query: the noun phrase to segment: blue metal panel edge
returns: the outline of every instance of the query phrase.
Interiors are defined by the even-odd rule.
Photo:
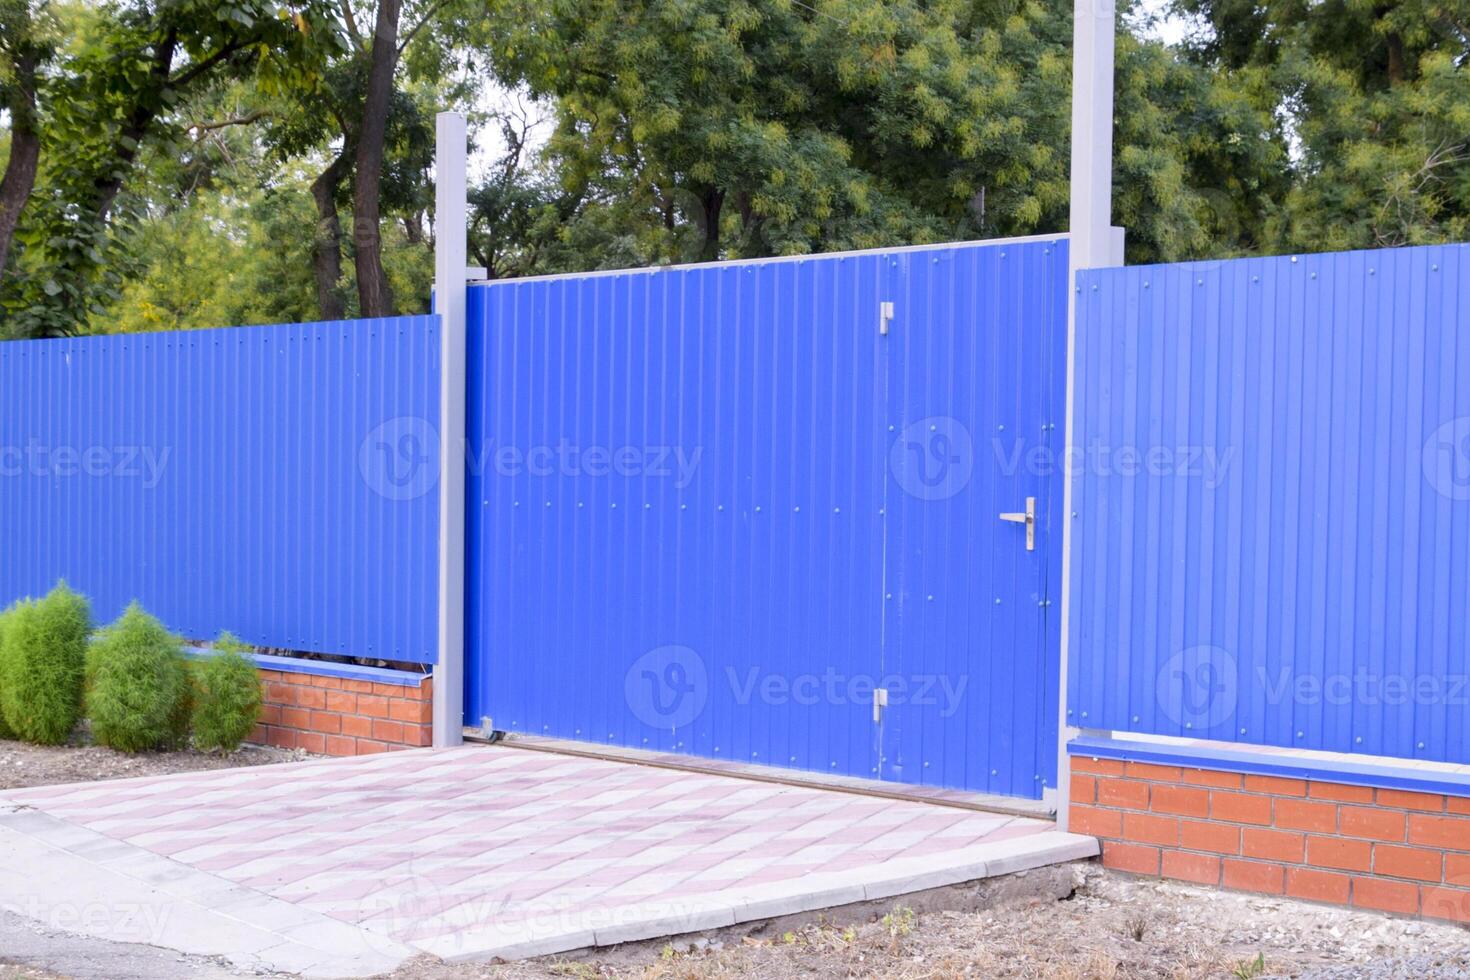
[[[333,677],[407,687],[420,687],[431,675],[427,673],[417,673],[410,671],[261,654],[246,654],[259,668],[303,675]],[[218,655],[211,646],[189,646],[184,648],[185,655],[191,659],[204,660]]]
[[[1079,736],[1068,743],[1068,755],[1123,761],[1130,761],[1258,775],[1265,775],[1379,788],[1470,797],[1470,773],[1438,772],[1364,762],[1308,759],[1296,756],[1203,746],[1179,746],[1094,736]]]

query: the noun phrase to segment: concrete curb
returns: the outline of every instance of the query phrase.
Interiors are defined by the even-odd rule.
[[[705,899],[629,906],[619,909],[614,921],[596,923],[584,915],[548,916],[538,921],[509,923],[413,943],[417,948],[452,963],[497,958],[513,960],[715,929],[742,923],[898,896],[1098,856],[1100,846],[1094,838],[1054,831],[1019,838],[985,843],[954,853],[917,858],[895,858],[877,869],[811,874],[801,879],[722,892]]]

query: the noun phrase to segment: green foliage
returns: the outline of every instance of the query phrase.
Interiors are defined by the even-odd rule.
[[[80,28],[46,85],[41,180],[23,215],[12,260],[0,287],[6,332],[13,336],[49,336],[79,332],[119,296],[129,274],[129,236],[143,212],[143,202],[129,192],[129,179],[150,148],[175,156],[190,127],[177,109],[188,96],[228,78],[248,78],[268,93],[311,77],[336,35],[328,27],[336,12],[329,0],[300,0],[288,9],[270,0],[234,0],[226,5],[209,0],[177,0],[165,4],[133,2],[101,5],[74,19]]]
[[[253,662],[244,655],[248,648],[229,633],[224,633],[214,643],[215,656],[198,663],[194,672],[193,732],[196,747],[205,751],[234,752],[250,733],[261,713],[261,693],[259,676]]]
[[[80,715],[87,644],[91,629],[91,616],[88,602],[61,582],[43,600],[22,602],[7,613],[0,653],[0,711],[7,727],[19,737],[35,744],[52,745],[65,743]]]
[[[556,105],[557,127],[548,147],[551,182],[526,174],[513,186],[483,187],[475,207],[477,223],[528,238],[540,270],[746,257],[1061,231],[1067,221],[1071,3],[1058,0],[997,4],[908,0],[830,0],[814,5],[773,2],[731,4],[722,0],[579,0],[551,5],[528,2],[503,5],[497,63],[507,84],[524,84]],[[1155,261],[1252,249],[1259,239],[1263,199],[1278,191],[1285,156],[1272,110],[1238,94],[1240,78],[1219,85],[1211,73],[1122,28],[1118,37],[1117,220],[1129,228],[1130,258]]]
[[[1382,3],[1342,0],[1305,4],[1292,0],[1175,0],[1176,9],[1202,26],[1185,50],[1190,60],[1220,75],[1260,79],[1243,95],[1256,105],[1275,112],[1283,119],[1280,140],[1294,142],[1293,159],[1282,167],[1287,180],[1266,214],[1263,248],[1277,252],[1441,243],[1470,237],[1470,76],[1465,69],[1470,52],[1470,28],[1463,6],[1436,0],[1398,0]]]
[[[117,621],[102,631],[93,646],[88,666],[87,712],[96,742],[130,754],[179,744],[189,701],[187,670],[178,639],[169,634],[160,623],[133,602]]]
[[[0,612],[0,653],[3,653],[5,632],[17,606],[13,605]],[[0,739],[12,739],[16,737],[15,732],[5,723],[3,709],[0,709]],[[4,681],[3,672],[0,672],[0,705],[3,705],[4,695]]]

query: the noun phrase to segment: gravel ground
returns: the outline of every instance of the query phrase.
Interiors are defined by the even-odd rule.
[[[128,755],[87,743],[81,736],[72,744],[53,747],[36,746],[14,741],[0,741],[0,790],[43,785],[157,775],[179,772],[252,766],[307,759],[312,757],[299,751],[245,745],[235,753],[223,756],[190,751],[157,752]]]
[[[1062,980],[1293,976],[1324,980],[1470,977],[1470,932],[1460,928],[1131,878],[1079,865],[1077,890],[1069,901],[1033,901],[975,912],[894,910],[855,924],[810,924],[778,933],[738,928],[670,943],[636,944],[587,956],[556,958],[499,966],[444,965],[420,959],[393,973],[393,980],[543,980],[547,978],[640,978],[644,980],[793,980],[797,978],[1056,978]]]

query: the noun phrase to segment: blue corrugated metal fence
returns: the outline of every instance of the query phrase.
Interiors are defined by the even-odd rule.
[[[1054,781],[1057,643],[1050,597],[1059,574],[1060,538],[1050,527],[1060,492],[1050,459],[1063,408],[1066,241],[1035,241],[498,283],[470,290],[467,721],[508,730],[848,775],[1037,797]],[[1027,552],[1023,526],[999,522],[999,512],[1023,510],[1028,495],[1039,500],[1038,548]],[[888,706],[874,723],[874,689],[887,691]],[[894,304],[889,333],[879,332],[884,302]]]
[[[1447,246],[1085,272],[1079,278],[1074,505],[1069,721],[1083,727],[1464,763],[1470,758],[1470,247]]]
[[[0,344],[0,603],[44,592],[61,576],[92,598],[96,615],[107,621],[134,598],[186,637],[206,639],[225,629],[256,645],[427,663],[436,660],[437,451],[439,344],[437,317],[423,317]]]

